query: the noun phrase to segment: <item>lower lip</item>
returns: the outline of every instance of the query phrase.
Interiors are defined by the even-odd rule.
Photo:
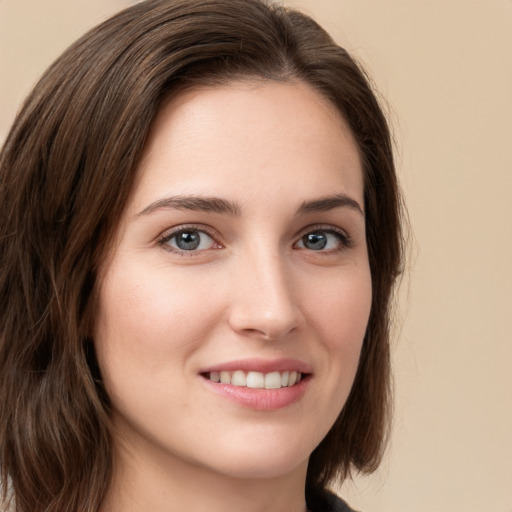
[[[212,391],[241,406],[251,409],[261,411],[269,411],[278,410],[289,406],[299,401],[304,395],[311,376],[307,376],[298,383],[290,387],[284,387],[277,389],[251,388],[240,386],[236,386],[229,384],[216,383],[203,377],[204,382]]]

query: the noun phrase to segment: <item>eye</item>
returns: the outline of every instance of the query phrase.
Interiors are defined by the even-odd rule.
[[[307,249],[313,251],[325,251],[323,252],[340,250],[349,246],[350,242],[348,236],[341,232],[331,229],[319,229],[307,233],[300,238],[295,247],[302,249]]]
[[[194,228],[183,228],[168,234],[167,234],[158,241],[159,245],[167,246],[171,250],[178,252],[189,252],[207,250],[216,247],[217,245],[213,238],[207,232]]]

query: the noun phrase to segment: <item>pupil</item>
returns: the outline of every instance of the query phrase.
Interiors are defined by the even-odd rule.
[[[306,247],[313,250],[320,250],[326,247],[327,242],[327,238],[325,234],[319,233],[310,233],[303,238],[303,242]]]
[[[180,249],[185,250],[196,250],[200,243],[200,235],[195,232],[183,232],[178,234],[176,240],[176,244]]]

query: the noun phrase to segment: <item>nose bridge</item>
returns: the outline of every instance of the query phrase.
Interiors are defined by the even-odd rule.
[[[270,339],[276,339],[286,334],[298,326],[299,310],[294,291],[292,277],[282,254],[278,247],[269,244],[256,246],[246,251],[240,257],[234,288],[238,290],[233,299],[230,322],[233,328],[240,332]]]

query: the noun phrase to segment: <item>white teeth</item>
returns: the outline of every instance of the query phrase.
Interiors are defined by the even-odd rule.
[[[264,380],[264,376],[262,373],[258,372],[252,372],[252,371],[247,373],[247,387],[252,388],[263,388],[265,383]]]
[[[237,371],[233,372],[231,379],[231,384],[235,385],[236,386],[246,386],[247,384],[247,379],[245,373],[245,372],[238,370],[240,371]]]
[[[299,383],[303,375],[299,372],[295,371],[272,372],[265,374],[253,371],[245,372],[241,370],[237,370],[232,372],[227,371],[211,372],[207,375],[210,381],[217,383],[228,384],[241,387],[255,388],[276,389],[283,387],[289,387]]]
[[[279,372],[272,372],[267,374],[266,373],[264,380],[264,387],[267,389],[279,389],[281,386],[281,376]]]

